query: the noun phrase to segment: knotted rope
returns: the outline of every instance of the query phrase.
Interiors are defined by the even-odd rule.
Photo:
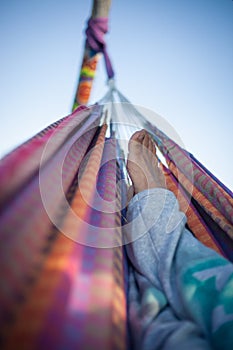
[[[87,46],[97,53],[102,53],[104,56],[107,74],[109,79],[113,78],[114,77],[114,73],[110,59],[107,53],[105,40],[104,39],[104,35],[107,33],[108,29],[108,18],[90,18],[88,22],[88,26],[86,30],[86,46]]]

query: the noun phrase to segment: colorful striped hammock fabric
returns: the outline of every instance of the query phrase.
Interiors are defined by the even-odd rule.
[[[175,143],[137,111],[118,90],[112,88],[99,104],[92,107],[79,107],[69,116],[55,123],[15,150],[3,159],[0,166],[1,192],[0,223],[1,251],[0,258],[1,270],[0,303],[1,307],[0,330],[2,348],[11,349],[92,349],[96,347],[103,349],[127,349],[127,269],[123,246],[124,240],[122,236],[121,227],[124,222],[128,181],[125,163],[127,152],[122,146],[122,133],[127,141],[134,130],[144,128],[149,131],[166,160],[166,164],[163,168],[168,188],[177,195],[181,208],[187,215],[189,228],[200,241],[233,261],[233,198],[232,193],[228,190],[192,156]],[[119,114],[117,104],[121,106],[124,115]]]

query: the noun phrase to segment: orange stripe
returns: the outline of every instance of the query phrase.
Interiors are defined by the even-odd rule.
[[[98,173],[104,146],[105,136],[107,128],[106,123],[102,127],[95,146],[91,152],[90,156],[87,163],[85,170],[80,180],[79,185],[72,203],[64,222],[63,228],[62,230],[70,237],[76,241],[79,241],[79,236],[80,234],[84,235],[86,230],[86,223],[85,219],[88,220],[90,205],[93,200],[94,193],[96,186],[97,177]]]
[[[174,183],[174,182],[171,177],[172,175],[165,169],[167,168],[163,168],[166,180],[166,184],[168,189],[174,193],[178,200],[180,207],[181,211],[182,211],[186,214],[188,226],[194,234],[197,239],[205,245],[219,253],[222,254],[222,253],[212,237],[211,237],[206,229],[206,228],[199,215],[196,211],[194,211],[191,205],[186,197],[183,192],[181,188],[178,188],[178,185]]]
[[[191,194],[196,201],[200,204],[211,217],[232,239],[233,237],[233,228],[232,226],[226,218],[220,213],[218,209],[214,207],[208,199],[193,185],[191,183],[185,176],[185,175],[181,173],[173,163],[174,162],[170,162],[169,165],[170,170],[188,192],[190,193],[190,189],[192,189],[192,193]]]

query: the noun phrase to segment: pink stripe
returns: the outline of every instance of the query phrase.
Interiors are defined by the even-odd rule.
[[[0,263],[3,270],[10,268],[9,276],[14,276],[17,270],[17,286],[7,275],[4,282],[7,288],[11,289],[19,294],[24,287],[24,279],[33,269],[35,264],[40,260],[42,255],[41,251],[43,247],[47,245],[47,239],[51,229],[51,223],[43,204],[40,191],[38,177],[36,177],[33,181],[28,184],[18,196],[14,199],[9,207],[5,209],[0,218],[1,232],[0,236],[3,243],[1,246]],[[61,194],[57,192],[57,187],[60,180],[60,170],[64,156],[68,149],[68,153],[65,159],[66,171],[67,175],[63,177],[63,189],[66,192],[78,168],[84,154],[93,136],[95,129],[78,138],[78,142],[75,142],[76,136],[75,134],[46,165],[41,174],[41,179],[44,189],[47,194],[48,203],[53,215],[56,215],[61,204]],[[9,304],[14,308],[14,301],[10,295],[8,295]],[[70,150],[73,156],[77,155],[75,163],[70,156]],[[19,256],[22,263],[18,261]],[[92,123],[91,118],[88,123]],[[24,247],[29,247],[26,251]],[[85,128],[86,122],[82,128]]]
[[[81,120],[79,116],[83,108],[81,108],[59,122],[59,124],[48,130],[43,133],[40,133],[33,138],[16,149],[6,157],[1,160],[0,165],[0,194],[1,192],[0,206],[4,206],[6,201],[18,188],[38,169],[44,149],[44,147],[51,137],[53,137],[54,147],[50,147],[50,151],[46,157],[50,157],[67,136],[67,132],[70,127],[70,123],[79,124]],[[82,119],[89,114],[87,108],[81,115]]]

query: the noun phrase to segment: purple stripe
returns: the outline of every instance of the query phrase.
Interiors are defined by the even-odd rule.
[[[90,235],[86,240],[87,244],[97,245],[97,249],[87,245],[83,245],[82,265],[79,273],[82,278],[79,275],[70,289],[77,291],[76,296],[77,300],[84,300],[85,310],[69,310],[64,321],[64,327],[62,331],[62,339],[59,340],[61,347],[69,344],[69,349],[75,349],[78,345],[84,349],[94,343],[98,343],[107,344],[112,335],[107,332],[100,334],[96,334],[92,333],[93,327],[103,327],[103,329],[109,329],[110,318],[101,316],[102,312],[106,313],[106,310],[98,310],[95,316],[88,311],[95,308],[96,301],[93,298],[96,288],[93,279],[99,271],[106,276],[113,273],[113,256],[111,249],[100,249],[99,247],[101,242],[110,243],[114,237],[109,237],[107,228],[115,223],[115,213],[107,214],[102,211],[103,206],[98,199],[98,195],[106,201],[115,200],[116,192],[116,176],[115,153],[114,144],[108,143],[104,148],[103,155],[97,181],[97,191],[93,202],[93,206],[99,209],[92,208],[88,223],[95,226],[95,230],[90,230],[86,233]],[[106,225],[106,232],[103,236],[99,229],[103,226],[101,222],[105,219]],[[106,163],[108,157],[114,158]],[[111,193],[111,198],[107,197],[107,193]],[[109,290],[105,290],[106,294],[112,292]],[[111,313],[110,307],[107,312]],[[73,330],[71,335],[71,328]]]

